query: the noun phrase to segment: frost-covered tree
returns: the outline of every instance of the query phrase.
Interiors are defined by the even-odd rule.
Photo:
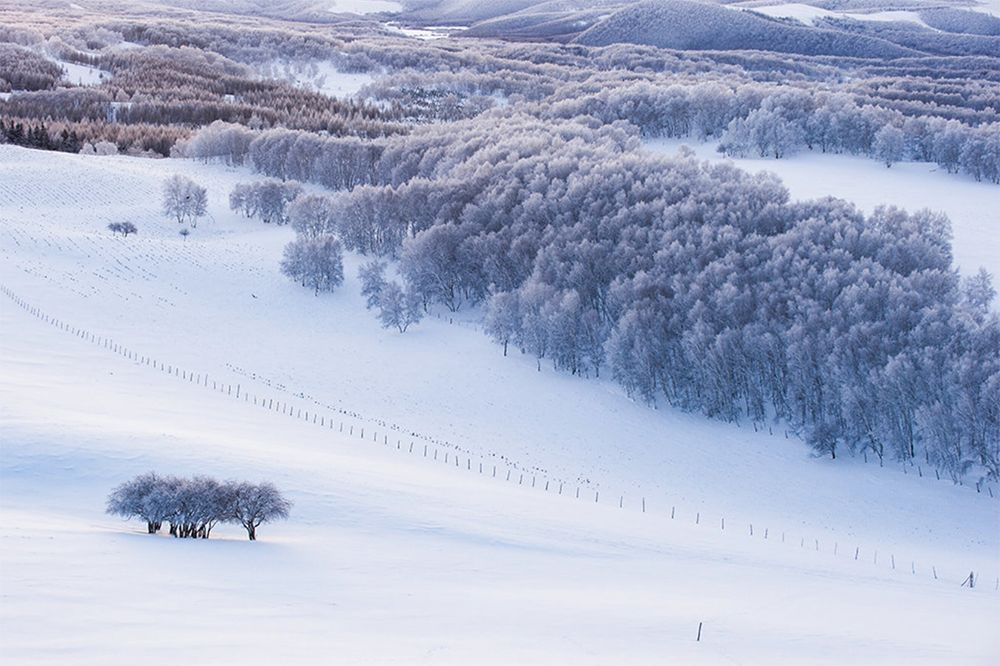
[[[299,237],[286,246],[281,266],[282,272],[291,279],[298,281],[304,286],[312,287],[316,295],[321,291],[331,291],[343,283],[343,252],[339,241],[331,235],[322,235],[310,238]]]
[[[507,355],[509,342],[513,340],[521,329],[521,322],[517,292],[499,292],[491,296],[487,304],[484,324],[485,330],[495,342],[502,345],[504,357]]]
[[[904,156],[904,135],[902,130],[892,125],[884,125],[875,135],[873,149],[875,157],[884,163],[888,169],[894,163],[899,161]]]
[[[117,145],[109,141],[98,141],[93,143],[89,142],[84,142],[79,151],[81,155],[109,156],[116,155],[119,153]]]
[[[289,205],[287,211],[287,217],[291,225],[300,236],[307,238],[313,238],[323,234],[331,234],[335,229],[334,210],[330,198],[321,195],[309,194],[303,194],[296,197]]]
[[[391,281],[384,284],[378,297],[379,319],[383,328],[396,328],[400,333],[404,333],[410,326],[419,322],[423,316],[423,308],[421,300],[413,291],[402,287],[396,281]]]
[[[162,200],[163,212],[165,216],[174,218],[179,224],[189,222],[193,227],[197,226],[197,220],[207,212],[207,190],[188,178],[177,174],[167,179],[163,186],[163,196]]]
[[[933,150],[934,160],[950,173],[958,172],[965,134],[962,124],[955,120],[948,122],[936,132],[933,141]]]
[[[236,185],[230,194],[229,201],[231,210],[240,212],[246,217],[259,219],[265,223],[285,224],[289,221],[288,210],[288,204],[301,194],[302,188],[298,182],[284,182],[270,179],[252,183],[243,183]]]
[[[361,266],[359,270],[358,276],[361,283],[361,292],[366,300],[366,308],[371,309],[378,306],[382,291],[386,284],[385,276],[385,272],[387,265],[384,261],[378,260],[373,260]]]
[[[232,517],[247,530],[249,540],[256,540],[257,528],[264,523],[287,518],[291,509],[292,503],[283,496],[274,485],[268,482],[258,484],[246,483],[239,483],[231,490],[232,502]]]
[[[249,150],[249,146],[255,135],[252,131],[241,125],[216,120],[202,129],[188,141],[175,146],[177,152],[186,157],[199,158],[206,161],[213,159],[218,159],[231,166],[242,165]]]
[[[806,132],[799,123],[788,119],[785,114],[777,110],[760,108],[755,110],[744,118],[736,118],[731,121],[719,144],[719,150],[729,155],[742,156],[753,154],[763,157],[780,158],[795,151],[806,142]]]
[[[462,247],[464,234],[456,225],[440,225],[422,232],[405,245],[400,264],[400,269],[408,285],[425,303],[440,302],[452,311],[457,311],[471,294],[463,285],[471,267]]]
[[[207,476],[198,476],[188,479],[171,476],[163,477],[148,472],[115,488],[109,496],[107,506],[108,513],[125,517],[139,517],[147,522],[147,529],[150,534],[156,533],[164,522],[170,521],[170,535],[179,538],[209,538],[215,525],[221,522],[238,522],[248,530],[251,540],[255,539],[255,528],[266,521],[287,517],[290,505],[272,485],[267,483],[257,485],[245,483],[221,482]]]
[[[163,521],[167,518],[168,513],[158,501],[157,492],[165,480],[152,472],[141,475],[116,487],[107,498],[106,512],[111,515],[116,515],[125,518],[139,517],[146,522],[148,533],[153,534],[159,530]]]

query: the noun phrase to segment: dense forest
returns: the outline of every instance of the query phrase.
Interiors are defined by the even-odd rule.
[[[797,151],[851,153],[892,165],[903,160],[937,163],[948,177],[1000,183],[1000,62],[993,23],[946,10],[927,15],[941,34],[920,49],[922,30],[836,18],[809,28],[719,6],[677,1],[628,3],[574,35],[559,16],[542,17],[516,2],[503,15],[480,12],[469,35],[429,41],[409,39],[374,19],[329,19],[319,27],[301,21],[303,8],[290,2],[270,20],[216,19],[180,2],[170,23],[133,16],[0,32],[0,84],[12,91],[0,100],[0,140],[42,149],[140,153],[213,160],[250,168],[269,179],[243,185],[231,193],[232,209],[263,222],[292,224],[298,235],[283,256],[282,271],[318,294],[343,283],[343,249],[372,256],[364,277],[366,295],[385,323],[404,331],[427,310],[478,308],[486,332],[507,352],[513,348],[574,376],[611,378],[639,401],[668,404],[719,419],[786,423],[823,455],[870,451],[880,458],[930,460],[957,480],[969,473],[1000,477],[1000,330],[990,275],[959,275],[952,264],[949,222],[937,213],[882,208],[867,216],[838,199],[793,203],[779,180],[681,156],[661,159],[642,151],[643,141],[656,136],[714,140],[725,153],[782,159]],[[331,62],[344,72],[368,72],[374,79],[357,96],[341,99],[259,75],[262,64]],[[70,86],[52,66],[53,59],[97,67],[111,75],[91,86]],[[694,43],[652,41],[644,36],[662,22],[698,27]],[[515,22],[529,41],[486,39],[489,30]],[[756,52],[738,41],[763,34],[780,49]],[[299,182],[322,185],[327,195],[304,194]],[[389,262],[401,283],[382,278]],[[457,17],[471,4],[452,3]]]
[[[949,221],[938,214],[884,208],[867,217],[848,204],[832,199],[793,205],[779,180],[748,175],[729,165],[706,165],[688,157],[657,158],[638,151],[639,135],[633,126],[550,120],[495,111],[459,123],[425,127],[385,143],[377,156],[357,153],[360,145],[332,139],[320,149],[316,172],[297,170],[290,152],[302,144],[294,133],[263,133],[251,141],[247,152],[258,170],[288,178],[308,177],[344,192],[331,197],[308,233],[337,236],[349,250],[396,260],[407,289],[427,307],[483,307],[486,331],[506,350],[510,344],[561,371],[587,376],[610,375],[632,395],[652,404],[660,401],[727,420],[782,421],[795,425],[818,450],[833,456],[842,448],[902,459],[927,457],[958,478],[975,464],[997,475],[1000,411],[1000,323],[991,308],[994,293],[988,274],[960,277],[952,267]],[[347,183],[322,164],[356,164],[368,183]]]

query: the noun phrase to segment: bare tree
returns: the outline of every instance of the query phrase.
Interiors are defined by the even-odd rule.
[[[164,517],[163,512],[158,510],[156,503],[149,501],[157,488],[164,480],[152,472],[141,475],[116,487],[107,498],[106,512],[111,515],[116,515],[126,518],[138,517],[146,521],[148,533],[153,534],[159,530]]]
[[[246,529],[250,540],[256,540],[256,530],[261,524],[275,520],[287,518],[292,505],[269,481],[258,484],[244,483],[238,484],[233,490],[232,517]]]
[[[291,503],[270,483],[255,484],[231,482],[220,482],[207,476],[196,476],[190,479],[174,477],[161,477],[150,471],[116,487],[108,497],[106,510],[110,514],[127,518],[138,517],[146,521],[148,534],[155,534],[164,522],[170,522],[170,534],[177,538],[209,538],[214,526],[220,522],[238,522],[246,528],[251,540],[256,540],[256,528],[263,523],[280,518],[287,518]]]
[[[137,233],[137,228],[132,222],[126,222],[122,223],[111,223],[106,226],[114,234],[121,233],[126,238],[129,234],[133,234]]]

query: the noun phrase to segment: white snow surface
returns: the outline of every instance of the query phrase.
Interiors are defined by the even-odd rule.
[[[815,23],[816,19],[832,17],[848,18],[860,21],[887,21],[891,22],[900,21],[916,23],[924,27],[928,27],[916,11],[893,10],[889,11],[863,12],[853,12],[833,11],[802,3],[779,3],[763,5],[759,5],[756,0],[746,3],[724,5],[735,9],[748,10],[776,18],[790,18],[804,24],[811,25]]]
[[[64,71],[64,78],[72,84],[81,86],[98,85],[111,78],[111,73],[96,67],[74,63],[66,61],[53,59],[53,61],[60,65]]]
[[[393,13],[402,11],[402,4],[391,0],[334,0],[331,6],[331,11],[339,13],[352,13],[361,15],[375,13]]]
[[[387,29],[392,32],[417,39],[427,41],[447,38],[466,29],[461,26],[430,26],[414,27],[406,26],[393,22],[387,22],[382,25]]]
[[[969,9],[990,14],[994,16],[1000,17],[1000,0],[976,0],[973,7],[972,5]]]
[[[867,213],[884,204],[914,211],[927,208],[947,214],[952,224],[954,259],[961,272],[969,276],[984,267],[991,273],[995,285],[1000,290],[1000,187],[992,183],[977,182],[969,176],[949,174],[934,164],[919,162],[900,162],[887,169],[881,162],[860,156],[825,154],[815,151],[803,151],[781,159],[729,158],[717,152],[715,142],[700,143],[688,140],[662,139],[647,142],[648,149],[673,156],[683,144],[692,149],[700,159],[710,161],[729,160],[744,170],[755,172],[767,171],[776,174],[787,187],[792,199],[804,200],[831,196],[848,200]]]
[[[288,81],[294,85],[333,97],[351,97],[375,79],[371,73],[355,73],[339,71],[332,62],[325,61],[292,62],[286,61],[273,61],[256,67],[261,76]]]
[[[805,24],[812,24],[816,19],[836,15],[836,13],[819,7],[798,3],[759,5],[755,0],[749,3],[731,4],[725,6],[741,10],[747,10],[777,18],[791,18]]]
[[[773,434],[630,402],[612,383],[560,375],[515,353],[507,358],[476,329],[473,312],[454,322],[433,317],[402,335],[382,330],[364,306],[355,275],[362,258],[346,256],[347,283],[332,294],[317,296],[280,276],[276,265],[292,231],[241,219],[227,210],[230,187],[257,177],[245,170],[188,161],[70,155],[0,146],[0,482],[0,657],[16,664],[210,663],[473,664],[990,664],[999,654],[1000,594],[995,590],[1000,542],[997,489],[953,485],[926,468],[813,458],[803,444],[776,425]],[[143,526],[103,515],[103,500],[111,486],[150,468],[165,473],[272,480],[296,502],[289,522],[263,526],[252,544],[232,526],[219,526],[207,542],[145,535]],[[209,187],[210,213],[185,241],[158,211],[159,185],[177,171]],[[894,168],[888,174],[911,174],[911,190],[955,188],[955,178]],[[106,224],[129,219],[139,227],[138,236],[112,237]],[[980,576],[975,590],[959,587],[971,569]]]

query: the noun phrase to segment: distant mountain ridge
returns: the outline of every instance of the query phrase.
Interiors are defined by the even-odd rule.
[[[996,17],[951,5],[947,0],[870,0],[866,2],[807,0],[803,4],[825,9],[849,9],[857,13],[850,16],[831,15],[812,24],[756,11],[756,3],[723,3],[710,0],[557,0],[535,3],[525,0],[403,0],[402,18],[417,23],[467,25],[461,36],[528,41],[549,41],[601,46],[624,43],[682,50],[754,50],[803,55],[877,59],[888,59],[932,55],[971,55],[1000,56],[1000,42],[996,36],[1000,23]],[[885,17],[889,11],[904,15],[895,23]],[[921,19],[905,23],[905,10]],[[778,6],[782,3],[762,2],[759,8]],[[869,21],[864,15],[868,10],[875,12]]]
[[[717,4],[692,0],[648,0],[619,10],[586,30],[573,41],[592,46],[604,46],[616,43],[634,43],[666,48],[708,50],[763,50],[812,55],[833,55],[855,57],[877,57],[892,58],[919,55],[918,51],[896,45],[886,40],[793,24],[749,12],[738,12]]]

